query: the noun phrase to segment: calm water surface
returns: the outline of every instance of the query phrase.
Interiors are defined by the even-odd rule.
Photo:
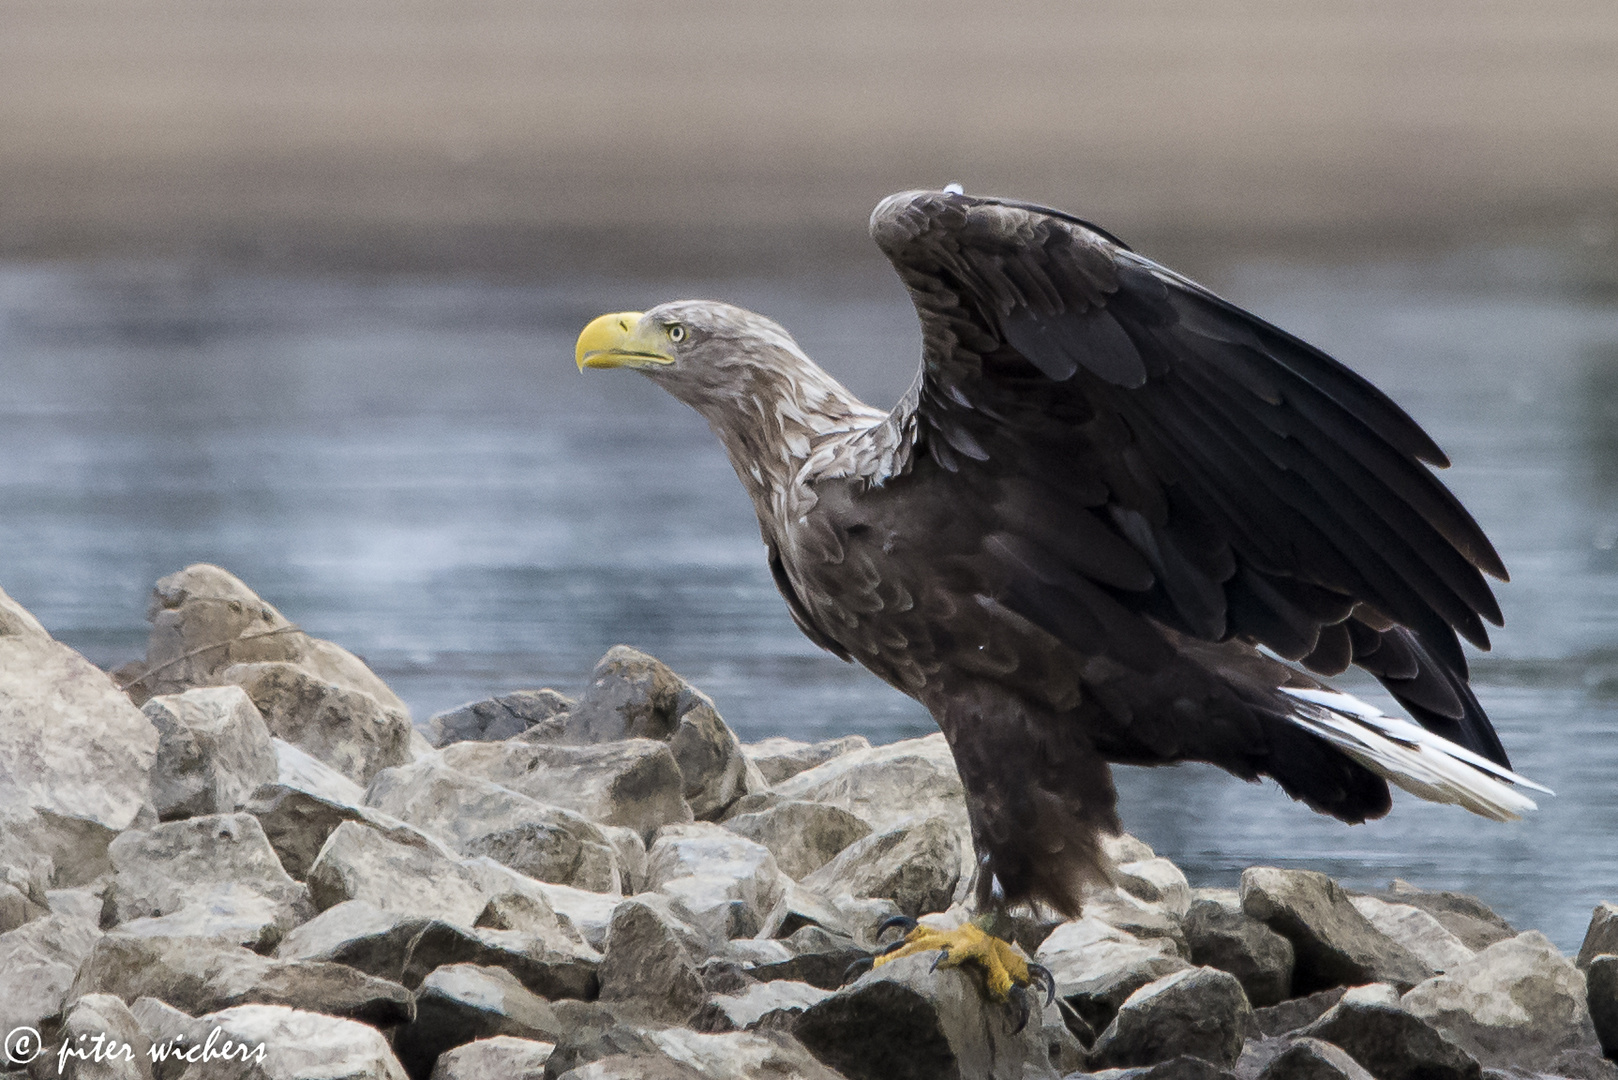
[[[107,666],[144,653],[145,602],[154,579],[197,560],[225,565],[305,628],[361,652],[422,718],[460,702],[525,686],[580,690],[596,658],[617,641],[652,651],[709,692],[745,740],[780,734],[809,740],[857,731],[883,742],[933,730],[922,709],[863,672],[816,650],[795,631],[769,579],[751,510],[713,438],[696,416],[633,374],[574,372],[571,342],[588,317],[686,295],[719,296],[774,315],[858,394],[887,406],[911,379],[919,337],[903,293],[873,257],[871,264],[798,280],[607,282],[544,287],[451,279],[277,278],[152,265],[0,266],[0,583],[60,638]],[[1365,887],[1395,878],[1478,893],[1514,921],[1576,948],[1593,904],[1618,893],[1618,301],[1584,286],[1555,253],[1498,250],[1408,261],[1313,265],[1254,262],[1217,267],[1209,283],[1366,372],[1424,423],[1457,463],[1445,477],[1482,522],[1515,576],[1500,592],[1508,623],[1475,666],[1475,684],[1518,768],[1558,790],[1529,821],[1507,828],[1401,796],[1390,818],[1353,829],[1307,812],[1270,785],[1245,785],[1209,768],[1119,769],[1125,822],[1201,884],[1231,884],[1253,862],[1315,867]]]

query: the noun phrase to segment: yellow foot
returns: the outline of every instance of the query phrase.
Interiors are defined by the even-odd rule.
[[[879,934],[896,925],[909,930],[904,937],[890,945],[872,960],[871,967],[878,967],[902,957],[935,950],[940,951],[933,967],[954,967],[970,964],[981,970],[985,981],[986,996],[999,1003],[1013,1002],[1021,1013],[1017,1029],[1021,1030],[1029,1016],[1028,988],[1043,983],[1047,1006],[1054,997],[1054,978],[1043,966],[1029,964],[1007,941],[989,934],[970,921],[950,931],[935,930],[907,918],[893,918],[884,923]]]

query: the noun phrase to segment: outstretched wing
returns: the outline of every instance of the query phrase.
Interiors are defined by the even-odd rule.
[[[1000,530],[984,543],[1014,584],[1001,602],[1076,647],[1096,654],[1110,606],[1118,604],[1201,640],[1249,639],[1327,676],[1356,663],[1376,676],[1424,727],[1504,766],[1510,763],[1470,689],[1458,636],[1487,649],[1485,622],[1502,622],[1485,573],[1505,580],[1505,567],[1478,525],[1428,468],[1449,462],[1415,422],[1375,387],[1324,353],[1144,257],[1079,219],[1033,205],[951,193],[913,191],[888,198],[874,211],[870,230],[911,293],[923,324],[923,372],[892,421],[909,438],[893,469],[903,472],[924,454],[958,477],[964,498],[982,497]]]

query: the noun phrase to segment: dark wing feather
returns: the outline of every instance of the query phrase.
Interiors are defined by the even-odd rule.
[[[1499,624],[1502,616],[1484,574],[1505,579],[1505,568],[1481,529],[1427,467],[1449,462],[1415,421],[1370,383],[1320,351],[1152,262],[1079,219],[1028,204],[947,193],[913,192],[888,198],[872,215],[871,234],[900,273],[919,311],[924,337],[922,378],[892,428],[916,433],[909,453],[929,455],[960,482],[961,497],[980,499],[999,528],[983,548],[1004,570],[1007,606],[1078,649],[1093,649],[1106,630],[1096,613],[1117,604],[1204,641],[1247,638],[1326,675],[1356,663],[1378,677],[1421,724],[1505,766],[1507,756],[1469,689],[1459,636],[1487,649],[1486,621]]]

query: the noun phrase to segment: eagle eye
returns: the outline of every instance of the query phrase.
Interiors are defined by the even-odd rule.
[[[686,330],[681,324],[675,323],[670,325],[665,329],[670,340],[677,344],[683,341],[686,337]]]

